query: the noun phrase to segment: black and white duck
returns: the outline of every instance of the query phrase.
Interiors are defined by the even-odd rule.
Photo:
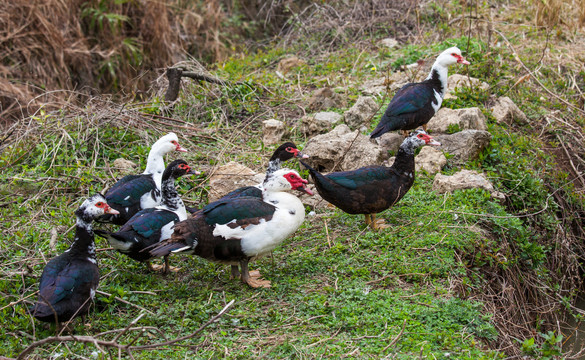
[[[99,280],[99,271],[97,263],[94,236],[91,224],[93,220],[105,214],[117,214],[118,212],[109,206],[104,196],[97,194],[85,200],[75,212],[77,218],[75,238],[71,247],[62,254],[50,260],[46,265],[41,275],[38,300],[30,310],[32,315],[39,320],[46,322],[53,322],[58,323],[66,322],[77,316],[85,316],[95,295]]]
[[[165,256],[172,252],[194,254],[208,260],[231,265],[232,277],[240,277],[239,265],[241,269],[241,280],[253,287],[270,287],[270,281],[260,279],[260,272],[250,272],[248,268],[249,262],[271,251],[299,228],[305,217],[304,207],[298,197],[290,193],[291,190],[299,190],[312,195],[311,191],[306,188],[307,180],[301,178],[297,172],[289,169],[281,169],[271,173],[263,182],[263,197],[244,196],[219,200],[214,202],[197,212],[190,218],[176,224],[171,238],[156,245],[150,250],[151,256]]]
[[[316,188],[322,198],[349,214],[364,214],[366,223],[374,229],[386,227],[381,220],[376,221],[376,214],[394,205],[407,193],[414,183],[415,173],[415,150],[424,145],[441,145],[422,130],[416,130],[402,142],[393,164],[389,167],[376,165],[363,167],[356,170],[322,174],[305,163],[300,161],[309,171],[315,183]]]
[[[417,83],[411,83],[407,84],[397,91],[388,106],[379,123],[370,136],[372,139],[378,137],[389,131],[398,130],[402,130],[405,137],[409,134],[407,130],[413,130],[421,126],[426,132],[426,125],[440,108],[447,89],[448,71],[448,67],[458,63],[468,65],[470,63],[462,57],[460,48],[455,47],[451,47],[440,54],[434,63],[428,76],[424,81]]]
[[[104,216],[98,220],[101,222],[110,222],[118,225],[122,225],[128,221],[132,216],[141,210],[154,207],[160,204],[162,198],[161,191],[162,176],[165,169],[164,159],[164,155],[172,151],[186,152],[187,150],[180,146],[176,133],[170,133],[157,140],[153,145],[149,153],[145,172],[139,175],[128,175],[124,177],[117,182],[106,192],[105,196],[111,207],[119,211],[119,215],[112,215]]]
[[[175,181],[185,175],[198,174],[183,160],[179,159],[170,163],[165,170],[162,177],[162,200],[161,205],[139,211],[131,218],[116,232],[111,232],[100,230],[95,231],[97,235],[106,238],[113,247],[120,252],[139,262],[145,262],[150,270],[158,270],[161,268],[150,264],[151,257],[148,251],[143,251],[144,249],[169,238],[173,232],[173,227],[176,223],[187,219],[187,214],[185,206],[175,187]],[[171,269],[165,256],[165,264],[162,268],[164,274]]]

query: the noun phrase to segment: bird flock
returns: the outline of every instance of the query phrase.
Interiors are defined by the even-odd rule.
[[[96,194],[85,200],[75,212],[77,220],[74,241],[70,248],[47,263],[40,279],[38,300],[28,311],[39,320],[59,324],[87,314],[99,282],[99,272],[95,249],[94,234],[105,238],[113,248],[136,261],[144,262],[151,271],[169,272],[177,269],[169,265],[169,256],[175,253],[192,254],[214,262],[231,265],[231,278],[238,279],[254,288],[267,288],[271,286],[270,281],[263,279],[258,271],[249,271],[249,262],[270,252],[298,229],[304,221],[305,211],[302,203],[292,191],[313,195],[305,180],[294,170],[282,168],[282,163],[295,157],[308,170],[318,192],[325,200],[349,214],[364,214],[366,224],[376,231],[388,227],[382,219],[376,219],[376,215],[397,203],[409,190],[414,183],[415,171],[415,149],[425,145],[441,145],[426,133],[426,125],[440,107],[447,88],[447,67],[458,63],[469,64],[456,46],[442,52],[437,58],[427,78],[420,83],[410,83],[398,90],[370,137],[376,138],[389,131],[401,130],[405,136],[392,167],[373,165],[350,171],[322,174],[306,163],[307,155],[298,150],[294,143],[288,141],[276,149],[270,160],[263,183],[237,189],[199,209],[187,208],[176,189],[176,181],[183,176],[198,174],[183,159],[176,160],[164,167],[164,156],[171,151],[188,152],[180,144],[176,134],[170,133],[162,137],[151,146],[144,174],[125,176],[114,184],[104,195]],[[93,221],[122,226],[116,231],[92,230]],[[155,266],[149,261],[159,257],[164,257],[164,266]]]

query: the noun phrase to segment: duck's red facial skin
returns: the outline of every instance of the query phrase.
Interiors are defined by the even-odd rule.
[[[429,145],[440,146],[441,144],[437,141],[427,134],[421,134],[423,133],[419,134],[418,133],[417,138],[418,138],[425,141],[426,144]]]
[[[119,211],[116,210],[110,207],[107,203],[103,202],[97,202],[95,205],[95,206],[104,210],[104,213],[109,214],[119,214]]]
[[[181,152],[187,152],[187,150],[185,148],[181,147],[179,143],[175,140],[172,140],[171,143],[176,146],[175,150]]]
[[[464,65],[469,65],[470,63],[463,57],[462,56],[455,53],[450,54],[457,59],[457,63],[466,64]]]
[[[304,154],[299,150],[296,148],[290,147],[288,147],[284,150],[286,151],[292,154],[293,154],[294,157],[304,159],[309,157],[309,156]]]
[[[292,172],[284,175],[284,176],[289,182],[290,183],[293,190],[297,190],[302,191],[310,195],[313,195],[313,192],[304,185],[308,184],[308,180],[302,178],[296,174]]]

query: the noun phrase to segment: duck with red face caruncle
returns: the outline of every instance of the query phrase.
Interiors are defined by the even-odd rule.
[[[407,193],[414,183],[415,171],[415,150],[419,147],[426,145],[441,145],[422,130],[416,130],[402,142],[393,164],[389,167],[376,165],[363,167],[356,170],[322,174],[304,162],[300,161],[309,171],[319,194],[327,201],[349,214],[364,214],[366,223],[374,229],[386,228],[382,219],[376,220],[376,214],[394,205]]]

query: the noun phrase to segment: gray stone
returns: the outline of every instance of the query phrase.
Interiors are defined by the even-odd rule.
[[[303,152],[309,155],[308,163],[320,171],[331,171],[335,164],[339,163],[334,171],[352,170],[369,165],[381,164],[384,158],[384,151],[377,145],[370,142],[369,137],[362,134],[357,130],[352,132],[347,125],[341,124],[329,133],[316,136],[310,139],[304,147]]]
[[[266,145],[271,145],[280,143],[283,136],[284,136],[286,129],[284,122],[274,119],[271,119],[263,121],[263,143]]]
[[[388,132],[375,139],[386,155],[390,151],[396,153],[404,140],[404,137],[400,134],[393,132]]]
[[[392,97],[394,92],[402,87],[409,82],[408,76],[405,72],[399,71],[392,73],[388,78],[384,78],[386,77],[366,81],[361,85],[360,90],[363,95],[376,96],[382,96],[386,93],[387,83],[390,91],[388,95],[387,103],[389,103]]]
[[[494,105],[490,108],[495,118],[498,123],[509,123],[516,122],[522,124],[528,124],[528,118],[509,97],[501,97],[496,100]]]
[[[294,192],[295,195],[297,195],[303,204],[303,205],[308,206],[313,210],[326,208],[329,203],[322,198],[317,191],[314,185],[311,182],[307,187],[315,194],[311,196],[307,194],[302,194],[298,192]],[[312,179],[309,175],[310,183]]]
[[[486,189],[493,197],[501,200],[505,198],[504,194],[495,190],[495,189],[490,181],[486,179],[485,175],[473,170],[462,170],[450,176],[443,175],[439,173],[435,177],[433,182],[432,189],[440,193],[452,192],[458,190],[476,188]]]
[[[122,158],[119,158],[115,159],[112,165],[115,169],[119,170],[122,172],[128,172],[133,169],[137,167],[137,164],[129,160]]]
[[[441,108],[431,119],[427,125],[427,129],[433,132],[444,133],[451,129],[457,129],[457,131],[469,129],[478,130],[487,130],[487,120],[479,108],[475,107],[470,108],[457,109]]]
[[[448,77],[448,82],[447,91],[444,99],[456,98],[456,96],[451,94],[456,88],[463,87],[474,88],[478,88],[482,90],[488,90],[490,85],[476,78],[465,76],[467,75],[455,74]]]
[[[322,88],[314,91],[311,97],[308,101],[307,108],[310,111],[319,111],[326,110],[332,108],[341,108],[345,107],[345,102],[342,96],[331,89],[327,87],[328,88]]]
[[[344,113],[345,123],[352,128],[359,128],[367,122],[365,121],[371,120],[376,112],[378,111],[379,107],[375,100],[370,97],[360,96],[354,105],[348,110]]]
[[[455,164],[463,164],[470,160],[476,159],[481,151],[490,143],[492,135],[488,131],[478,130],[464,130],[455,134],[447,135],[436,135],[432,136],[443,145],[439,148],[444,152],[447,152],[453,156],[453,158],[449,160]]]
[[[232,161],[218,168],[211,176],[209,182],[209,188],[208,198],[210,202],[220,198],[231,191],[244,186],[255,185],[261,183],[264,179],[264,174],[258,174],[248,167]]]
[[[384,38],[378,42],[379,45],[384,46],[390,49],[394,48],[398,45],[398,41],[396,39],[392,38]]]
[[[292,56],[287,57],[280,60],[277,66],[277,70],[283,73],[287,73],[289,71],[294,67],[301,66],[299,65],[305,64],[305,61],[300,59],[296,56],[292,55]]]
[[[423,171],[431,175],[438,173],[447,164],[447,160],[444,154],[439,150],[432,146],[424,146],[416,157],[415,160],[415,171],[419,172]]]
[[[304,116],[301,120],[301,132],[309,137],[318,134],[326,132],[333,128],[336,124],[341,123],[343,119],[343,115],[333,112],[320,112],[310,115]]]

